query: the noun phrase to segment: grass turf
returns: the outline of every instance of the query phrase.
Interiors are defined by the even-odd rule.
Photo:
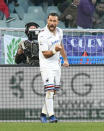
[[[71,122],[51,123],[41,124],[43,123],[30,122],[26,123],[28,122],[20,122],[22,123],[18,122],[0,122],[0,131],[104,131],[104,122],[77,122],[79,123],[75,122]]]

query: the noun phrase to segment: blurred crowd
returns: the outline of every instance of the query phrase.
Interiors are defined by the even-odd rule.
[[[62,22],[64,23],[66,28],[76,28],[80,29],[95,28],[93,29],[102,28],[100,29],[104,28],[104,0],[63,0],[65,1],[61,0],[59,1],[57,0],[32,0],[28,1],[31,2],[31,5],[41,6],[45,5],[52,6],[57,6],[59,10],[61,13],[59,17]],[[1,20],[3,15],[4,15],[6,19],[6,22],[11,22],[11,21],[16,19],[14,17],[13,19],[10,15],[11,6],[8,6],[12,4],[15,6],[13,7],[18,7],[19,5],[19,0],[0,0],[0,18]],[[20,12],[19,17],[22,21],[22,17]],[[18,13],[18,8],[17,11],[16,9],[17,13]],[[46,3],[48,4],[43,4]]]
[[[93,29],[102,28],[100,29],[104,28],[104,0],[72,0],[72,2],[68,4],[68,2],[67,5],[68,5],[67,8],[63,9],[64,10],[60,12],[63,12],[60,17],[60,20],[64,22],[66,27],[69,28],[76,28],[80,29],[95,28]],[[64,7],[66,6],[64,5],[66,2],[63,2],[65,3],[61,6],[65,6]]]

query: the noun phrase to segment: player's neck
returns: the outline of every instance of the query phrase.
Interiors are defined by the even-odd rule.
[[[50,30],[48,26],[47,25],[48,30],[54,35],[56,35],[56,27],[55,30]]]
[[[54,35],[56,35],[56,28],[54,31],[49,31]]]

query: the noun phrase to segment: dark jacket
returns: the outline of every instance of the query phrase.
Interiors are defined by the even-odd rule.
[[[73,3],[70,5],[68,5],[70,6],[66,8],[60,17],[60,20],[65,22],[68,27],[71,26],[69,27],[73,28],[77,27],[76,21],[77,17],[77,6],[73,5]],[[72,20],[68,20],[66,17],[69,15],[73,16],[72,17]]]
[[[19,43],[18,49],[21,48],[24,52],[24,53],[20,55],[17,53],[15,57],[15,62],[18,64],[27,64],[37,66],[39,66],[39,47],[37,41],[33,41],[25,40],[27,41],[23,41]]]
[[[80,3],[78,7],[78,11],[77,22],[77,26],[79,26],[83,28],[92,28],[92,23],[93,23],[92,19],[95,8],[96,7],[92,4],[92,0],[80,0]]]

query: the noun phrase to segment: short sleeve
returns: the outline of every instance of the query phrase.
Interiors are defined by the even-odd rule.
[[[64,30],[60,29],[60,38],[62,44],[63,42],[63,31]]]
[[[39,35],[38,37],[39,49],[39,50],[43,51],[47,51],[48,50],[48,46],[46,37],[42,35]]]

